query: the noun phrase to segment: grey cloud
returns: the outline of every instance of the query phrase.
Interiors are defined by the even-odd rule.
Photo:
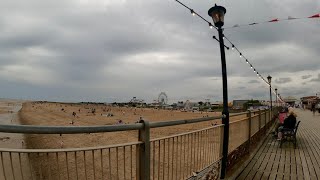
[[[251,80],[247,83],[253,84],[254,83],[259,83],[259,81],[257,80]]]
[[[311,82],[320,82],[320,75],[319,73],[317,78],[314,78],[309,81]]]
[[[0,82],[6,85],[1,94],[4,96],[34,98],[53,100],[63,99],[76,100],[83,98],[90,100],[107,100],[104,98],[124,100],[133,96],[143,97],[147,100],[152,100],[157,94],[154,89],[167,92],[172,99],[176,99],[186,97],[201,98],[209,96],[217,100],[222,99],[221,81],[221,65],[219,45],[211,36],[217,35],[216,30],[211,30],[206,23],[191,15],[189,11],[174,1],[153,0],[119,1],[65,1],[58,3],[50,0],[21,2],[15,0],[11,1],[3,1],[0,8],[0,74],[4,74],[7,67],[16,68],[24,65],[45,70],[50,70],[59,83],[55,84],[51,83],[36,86],[22,81],[18,82],[9,75],[5,78],[0,76]],[[232,29],[226,29],[224,32],[257,69],[259,73],[265,76],[269,74],[286,88],[288,80],[278,77],[285,77],[284,72],[318,71],[320,67],[318,60],[320,53],[320,36],[313,36],[318,33],[319,25],[314,21],[297,20],[288,22],[268,23],[255,26]],[[227,9],[225,21],[225,27],[255,21],[264,21],[271,17],[281,17],[289,15],[304,16],[319,9],[319,5],[314,1],[303,2],[296,0],[292,3],[269,0],[267,1],[221,2]],[[248,87],[246,92],[239,92],[239,88],[230,88],[238,82],[229,81],[230,98],[235,97],[242,99],[268,98],[268,88],[264,86],[255,87],[261,80],[253,80],[256,76],[236,51],[226,50],[226,54],[228,78],[239,77],[239,82],[244,82],[243,87]],[[211,2],[191,2],[184,2],[209,20],[207,10],[215,4]],[[49,55],[33,52],[32,49],[47,51]],[[292,93],[292,89],[288,88],[286,93]],[[35,73],[31,75],[35,77],[42,75]],[[302,36],[300,32],[308,32]],[[208,83],[210,79],[215,80]],[[310,88],[308,82],[306,86]]]
[[[284,88],[282,91],[286,93],[281,93],[282,98],[283,97],[294,96],[294,97],[299,99],[299,97],[300,97],[304,94],[311,94],[311,95],[313,94],[313,90],[307,87],[308,88],[304,87],[299,88],[301,89],[295,88],[291,88],[293,89],[288,88]]]
[[[311,75],[305,75],[300,78],[305,79],[307,79],[313,76]]]
[[[292,81],[292,79],[290,78],[279,78],[275,80],[276,83],[281,84],[287,83]]]

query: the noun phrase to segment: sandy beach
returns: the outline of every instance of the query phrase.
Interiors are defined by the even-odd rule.
[[[163,110],[146,108],[114,107],[106,105],[90,104],[68,104],[44,102],[25,102],[19,114],[21,124],[30,125],[67,126],[81,126],[104,125],[116,125],[120,120],[126,124],[132,124],[138,121],[142,118],[151,122],[160,121],[166,121],[197,118],[211,116],[218,116],[221,112],[183,112],[175,110]],[[123,132],[101,133],[65,135],[27,135],[27,148],[59,148],[90,147],[100,145],[107,145],[114,144],[137,141],[137,131],[127,131]],[[210,126],[215,123],[219,123],[221,120],[192,124],[152,129],[150,138],[156,138],[195,130]]]
[[[4,111],[3,115],[9,117],[17,117],[12,121],[8,117],[6,123],[13,124],[59,126],[84,126],[111,125],[132,124],[142,119],[152,122],[161,121],[167,121],[198,118],[205,117],[219,116],[221,112],[183,112],[176,110],[162,110],[149,108],[115,107],[110,105],[98,104],[72,104],[48,102],[23,102],[23,103],[12,105],[11,109],[4,105],[1,111]],[[69,168],[69,174],[79,175],[78,179],[83,176],[94,177],[95,173],[101,174],[102,165],[91,165],[95,162],[89,160],[93,155],[97,162],[104,157],[106,162],[119,162],[119,166],[127,167],[119,174],[125,178],[125,174],[129,174],[129,168],[135,169],[135,159],[130,160],[128,154],[124,160],[124,154],[113,152],[110,157],[110,152],[104,150],[102,158],[102,151],[93,151],[86,154],[72,152],[59,154],[59,162],[57,159],[57,154],[30,154],[30,157],[22,157],[25,161],[29,161],[28,166],[21,167],[21,171],[28,177],[37,176],[35,177],[52,178],[66,178],[68,172],[59,172],[59,169],[54,168],[57,166],[61,169],[68,170],[68,166],[66,166],[66,158],[71,166],[77,164],[78,167]],[[122,132],[76,134],[32,135],[31,134],[23,135],[17,134],[18,140],[10,143],[17,146],[1,146],[5,147],[35,149],[62,149],[104,146],[138,141],[138,131],[121,131]],[[214,124],[221,124],[221,119],[199,123],[157,128],[151,129],[151,139],[174,135],[204,128],[210,127]],[[219,153],[219,135],[212,134],[213,139],[215,152]],[[170,159],[162,160],[156,158],[156,162],[160,163],[156,168],[168,168],[170,165],[165,162]],[[111,163],[108,167],[108,171],[112,170],[111,176],[116,178],[117,174],[115,163]],[[190,151],[185,147],[183,148],[186,153],[191,153],[196,151],[200,152],[200,146],[190,146]],[[173,157],[177,159],[182,158],[176,149],[170,160],[173,163]],[[125,151],[129,153],[131,147],[115,149],[110,151]],[[83,159],[85,155],[87,159],[88,172],[83,170],[85,162]],[[189,168],[196,164],[186,161],[182,165]],[[182,149],[183,145],[181,142],[174,145],[178,148]],[[151,156],[158,157],[160,152],[155,151]],[[77,156],[77,163],[72,158],[68,160],[67,155],[70,157]],[[231,118],[231,122],[244,117],[237,115],[237,119]],[[232,131],[240,133],[239,127]],[[30,166],[34,171],[32,175],[29,170]],[[238,136],[235,141],[239,141],[242,137]],[[165,154],[168,157],[169,148]],[[81,175],[85,171],[88,175]],[[181,172],[185,170],[181,169],[176,171]],[[164,148],[164,141],[163,140],[161,143]],[[128,164],[131,160],[132,167]],[[153,144],[156,149],[157,144]],[[75,173],[78,169],[79,174]],[[8,105],[8,101],[4,103]],[[24,142],[22,146],[21,142]],[[121,163],[126,162],[126,164]]]
[[[6,99],[1,99],[0,102],[0,123],[3,124],[20,124],[18,113],[22,106],[23,101]],[[25,147],[24,136],[21,134],[1,133],[0,134],[0,147],[5,148],[23,148]]]

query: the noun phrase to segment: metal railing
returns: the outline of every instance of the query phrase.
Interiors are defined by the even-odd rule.
[[[190,132],[172,136],[161,138],[151,140],[151,179],[185,179],[193,175],[192,172],[199,172],[203,169],[215,162],[221,159],[221,147],[223,135],[223,125],[219,125],[217,126],[211,127],[200,130]]]
[[[138,131],[139,136],[136,142],[106,146],[83,148],[53,149],[16,149],[0,148],[0,179],[108,179],[155,179],[159,180],[176,179],[185,179],[202,176],[206,172],[212,171],[212,167],[222,159],[223,124],[211,126],[198,130],[173,135],[154,139],[150,139],[150,129],[155,128],[181,125],[192,123],[197,123],[220,119],[223,117],[207,117],[205,118],[157,122],[150,123],[146,121],[134,124],[99,126],[65,127],[18,125],[0,125],[0,132],[11,133],[36,134],[74,134],[91,133],[110,132],[134,130]],[[234,114],[230,116],[231,120],[230,126],[229,147],[229,153],[247,141],[266,125],[270,120],[269,110],[264,110]]]
[[[8,149],[2,148],[0,149],[1,167],[0,175],[1,179],[62,179],[60,180],[69,179],[131,179],[131,177],[135,177],[136,171],[136,161],[135,156],[137,149],[143,142],[120,144],[116,146],[108,146],[89,148],[52,149]]]
[[[241,119],[231,122],[230,121],[229,140],[229,153],[233,151],[239,147],[241,145],[248,141],[259,132],[266,127],[267,123],[271,122],[270,116],[270,112],[266,110],[259,110],[257,111],[247,112],[235,114],[230,117],[246,115],[241,118]]]

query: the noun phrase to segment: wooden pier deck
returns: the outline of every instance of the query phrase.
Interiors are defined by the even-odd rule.
[[[291,142],[285,142],[282,146],[282,148],[279,147],[279,143],[270,133],[265,141],[245,168],[238,176],[236,179],[245,180],[256,179],[254,180],[267,179],[278,180],[282,179],[289,180],[320,179],[320,116],[317,111],[314,116],[310,110],[303,110],[295,109],[295,111],[298,115],[297,120],[301,122],[298,129],[297,136],[297,147],[295,150]]]

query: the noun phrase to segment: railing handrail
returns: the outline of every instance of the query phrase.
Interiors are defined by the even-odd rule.
[[[143,129],[143,123],[136,123],[134,124],[128,124],[112,125],[90,126],[56,126],[22,125],[0,125],[0,132],[7,133],[14,133],[35,134],[73,134],[94,133],[109,132],[122,131],[135,130],[139,130]],[[156,128],[170,126],[178,125],[195,123],[208,121],[220,119],[224,116],[212,116],[214,117],[209,117],[190,119],[174,120],[154,122],[150,122],[150,128]],[[245,112],[230,114],[230,117],[246,114],[247,112]],[[250,112],[256,112],[255,110]]]
[[[232,117],[246,114],[248,112],[246,111],[243,112],[235,113],[230,114],[229,117]]]
[[[138,123],[134,124],[129,124],[113,125],[91,126],[48,126],[26,125],[0,125],[0,132],[7,133],[15,133],[34,134],[73,134],[90,133],[111,132],[120,131],[135,130],[139,130],[143,128],[143,124],[141,123]]]
[[[219,124],[221,125],[216,125],[214,126],[201,129],[192,131],[190,131],[183,133],[173,135],[157,138],[151,139],[150,142],[157,141],[165,139],[173,138],[175,137],[182,136],[190,134],[199,132],[215,128],[218,128],[224,126],[224,124]]]
[[[90,133],[113,132],[118,131],[139,130],[143,129],[143,123],[137,123],[133,124],[126,124],[112,125],[90,126],[50,126],[28,125],[0,125],[0,132],[7,133],[13,133],[36,134],[73,134]],[[170,126],[186,124],[195,123],[206,121],[214,120],[222,118],[222,116],[218,116],[214,117],[209,117],[192,119],[180,120],[167,121],[151,122],[150,124],[150,128],[154,128]]]
[[[7,152],[24,153],[50,153],[67,152],[71,152],[84,151],[88,151],[104,149],[108,149],[113,148],[130,146],[135,145],[143,144],[143,142],[141,141],[137,141],[135,142],[125,143],[112,145],[100,146],[92,147],[74,148],[53,149],[25,149],[7,148],[0,148],[0,152]]]
[[[221,116],[216,116],[212,117],[208,117],[192,119],[181,120],[169,121],[150,122],[150,128],[156,128],[170,126],[186,124],[196,123],[201,122],[213,120],[220,119],[223,117]]]
[[[228,116],[230,117],[237,116],[247,114],[248,113],[248,109],[247,111],[237,113],[233,113]],[[267,109],[263,108],[265,109],[254,109],[249,111],[253,113],[259,112],[259,110],[263,110],[261,111],[265,110],[269,110]]]
[[[229,124],[233,124],[236,123],[250,119],[246,117],[247,118],[244,118],[230,122]]]

